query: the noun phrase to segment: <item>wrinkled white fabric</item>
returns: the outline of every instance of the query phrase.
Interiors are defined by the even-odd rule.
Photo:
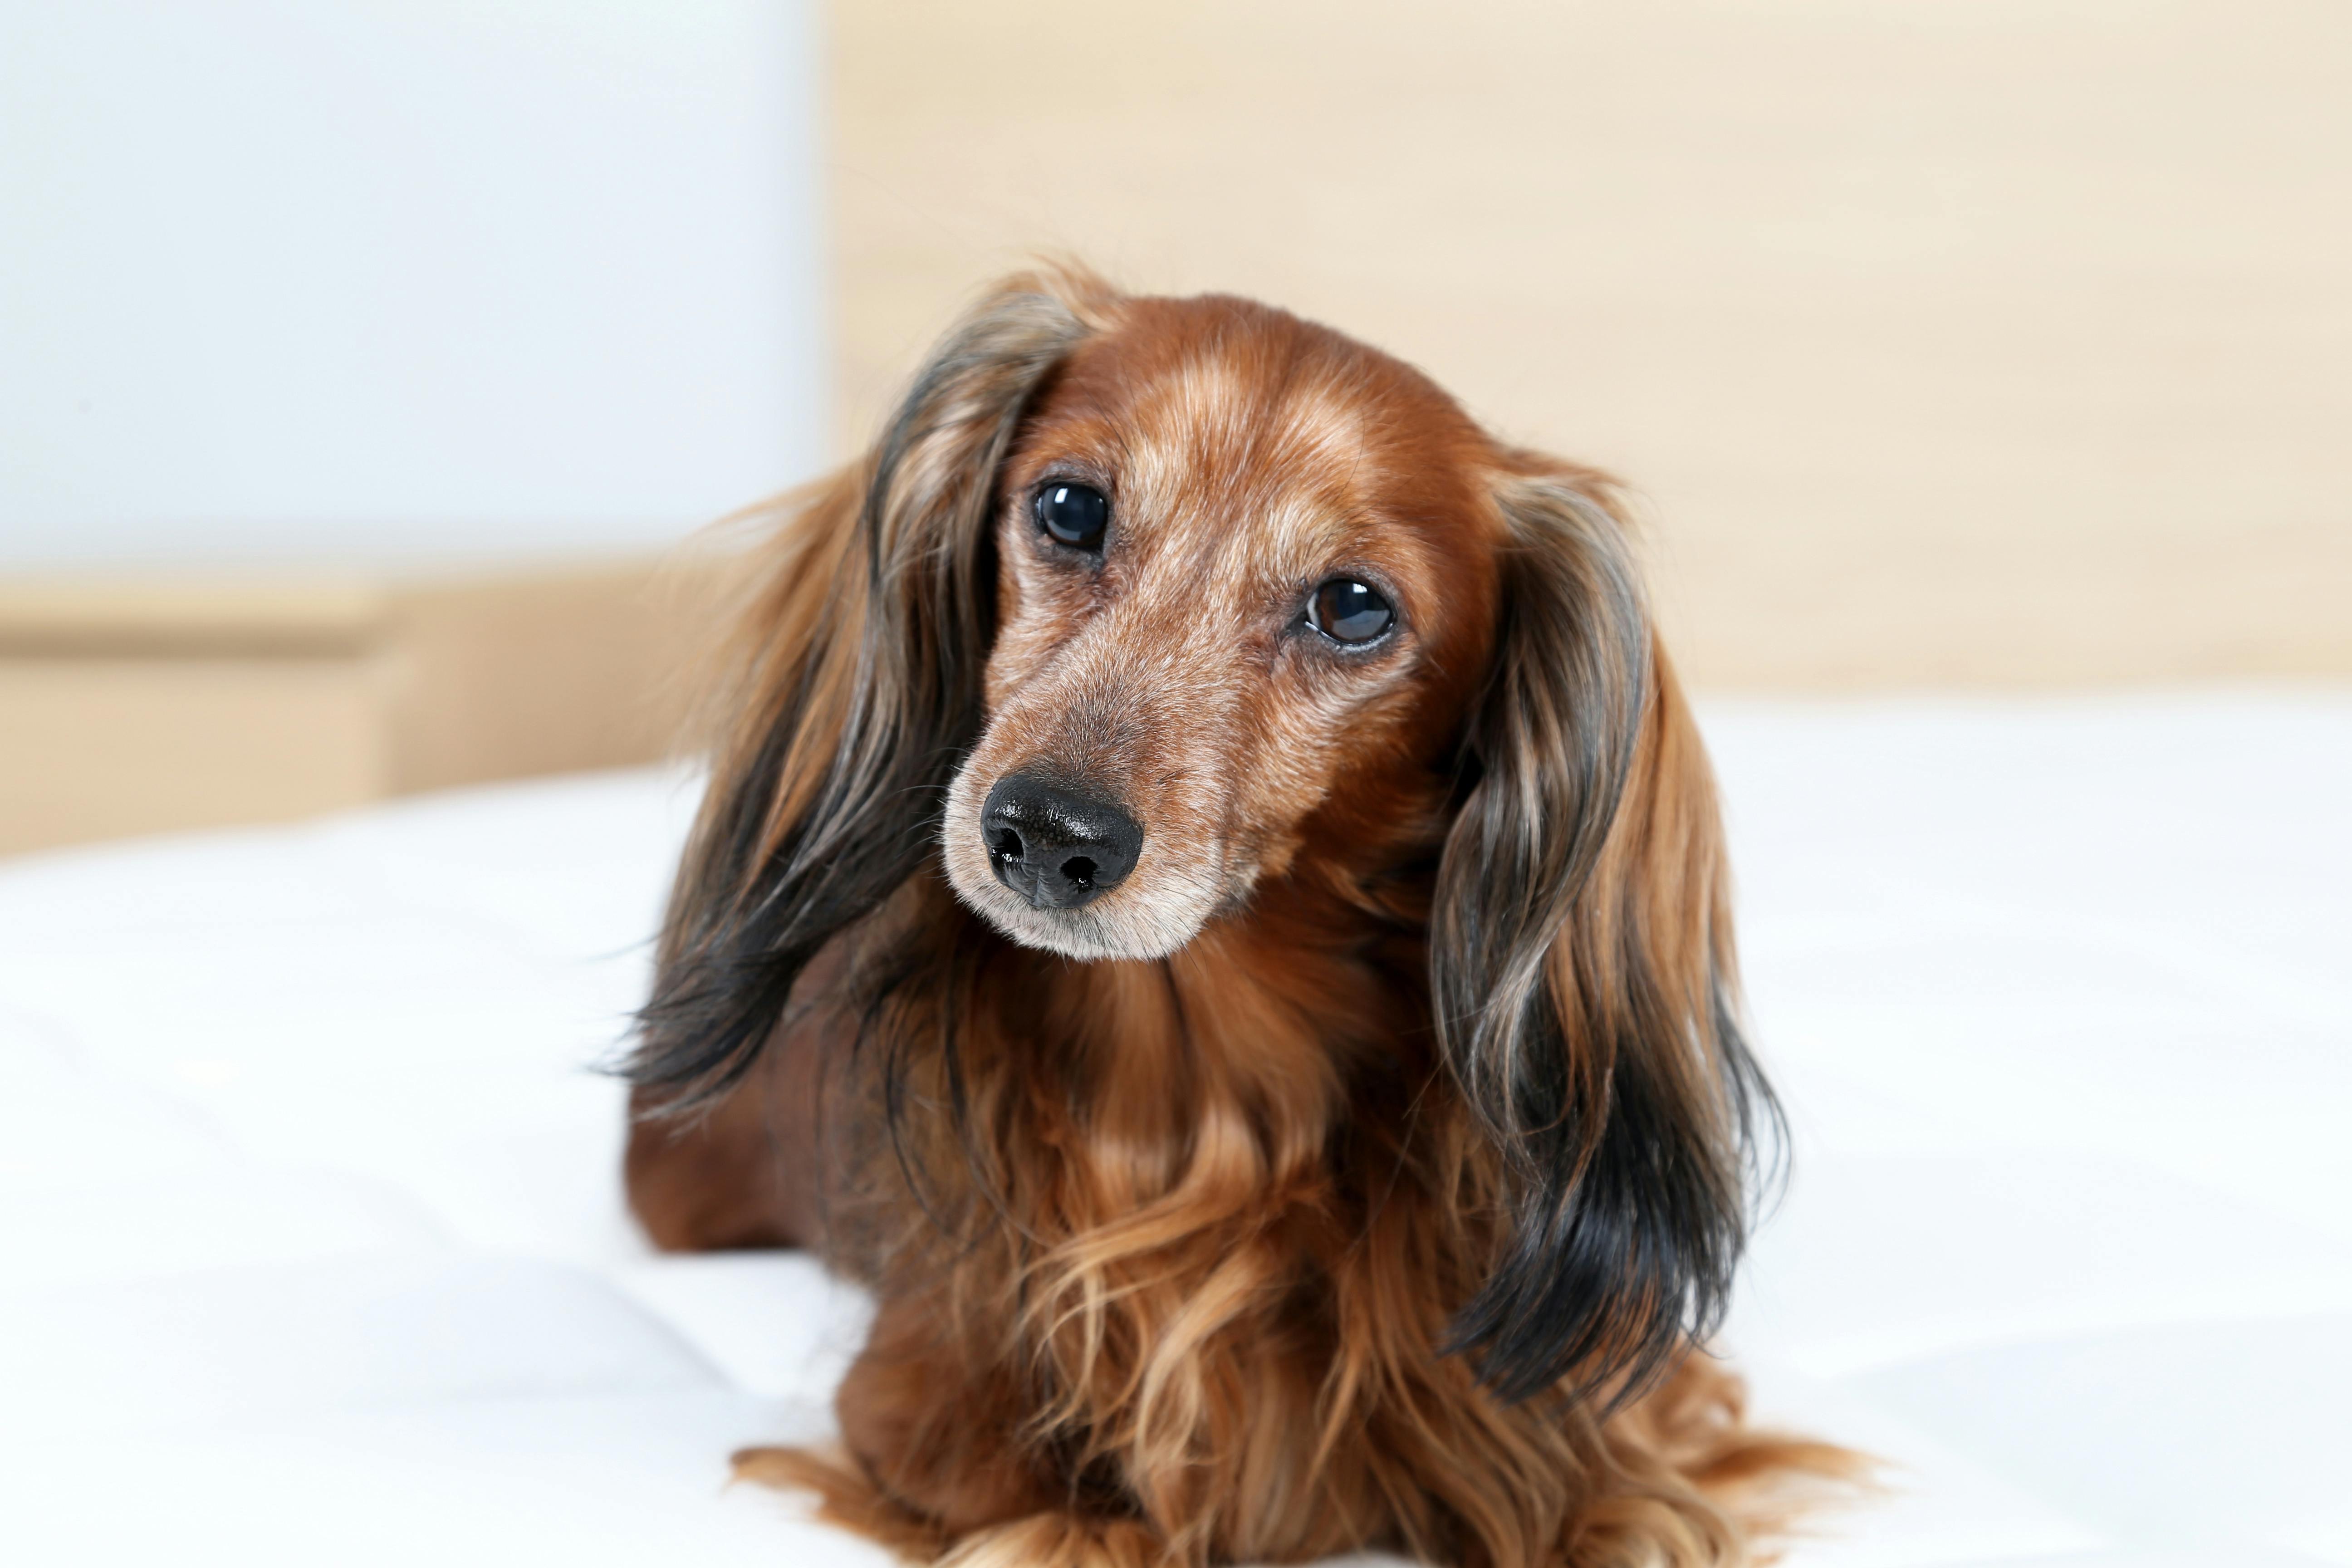
[[[827,1432],[829,1391],[863,1331],[865,1303],[797,1255],[656,1258],[630,1231],[617,1197],[622,1091],[601,1075],[646,983],[650,936],[696,791],[687,774],[637,771],[452,794],[293,827],[185,837],[0,863],[0,1558],[29,1563],[883,1563],[880,1552],[808,1522],[793,1500],[723,1484],[730,1447]],[[1979,1563],[2060,1568],[2352,1563],[2352,693],[2239,690],[2098,698],[1714,703],[1704,710],[1732,823],[1745,965],[1759,1047],[1790,1107],[1795,1173],[1763,1232],[1726,1336],[1768,1416],[1897,1461],[1887,1501],[1822,1521],[1799,1568]]]

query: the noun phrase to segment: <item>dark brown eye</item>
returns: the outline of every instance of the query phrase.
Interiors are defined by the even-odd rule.
[[[1332,640],[1344,645],[1360,645],[1377,639],[1394,624],[1393,609],[1383,596],[1369,585],[1353,580],[1335,579],[1319,585],[1308,602],[1308,624]]]
[[[1034,505],[1038,525],[1056,542],[1090,552],[1100,548],[1108,524],[1109,504],[1106,497],[1088,486],[1051,482],[1038,491]]]

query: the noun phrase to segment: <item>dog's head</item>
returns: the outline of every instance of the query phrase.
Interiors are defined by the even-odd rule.
[[[1750,1127],[1771,1105],[1732,1024],[1729,938],[1715,810],[1703,752],[1655,644],[1611,491],[1591,470],[1497,445],[1418,372],[1328,331],[1238,299],[1130,300],[1081,275],[1014,279],[982,301],[934,353],[870,458],[798,513],[760,605],[710,790],[673,900],[634,1076],[688,1096],[724,1089],[749,1067],[809,959],[831,938],[941,864],[958,896],[1005,938],[1080,960],[1165,957],[1289,878],[1318,878],[1343,897],[1408,864],[1437,864],[1428,895],[1433,1023],[1464,1100],[1500,1149],[1515,1211],[1511,1245],[1457,1329],[1504,1394],[1647,1370],[1715,1320],[1738,1249]]]
[[[1451,401],[1412,370],[1325,330],[1243,300],[1211,298],[1116,302],[1035,386],[994,483],[985,521],[995,563],[993,639],[981,666],[981,730],[955,773],[938,827],[946,870],[959,896],[1009,938],[1079,959],[1164,957],[1292,868],[1310,838],[1339,867],[1380,855],[1400,836],[1399,809],[1426,819],[1426,787],[1486,668],[1501,524],[1480,468],[1488,446]]]

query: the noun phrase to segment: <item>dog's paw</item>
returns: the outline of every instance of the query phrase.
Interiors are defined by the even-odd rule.
[[[1156,1568],[1165,1556],[1163,1542],[1147,1527],[1134,1521],[1094,1519],[1059,1512],[1031,1515],[964,1536],[940,1561],[940,1568]]]

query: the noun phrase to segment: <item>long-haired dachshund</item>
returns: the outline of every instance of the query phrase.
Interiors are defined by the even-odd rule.
[[[710,784],[669,908],[638,1046],[628,1184],[636,1215],[663,1247],[812,1246],[874,1291],[877,1319],[837,1398],[845,1457],[753,1450],[743,1473],[817,1487],[835,1515],[910,1552],[976,1564],[1291,1562],[1360,1547],[1491,1567],[1745,1562],[1782,1477],[1839,1469],[1838,1451],[1745,1429],[1737,1382],[1696,1352],[1721,1314],[1777,1109],[1739,1033],[1718,816],[1700,739],[1655,638],[1612,490],[1595,471],[1497,443],[1415,370],[1325,329],[1244,300],[1128,298],[1074,270],[1001,284],[935,350],[871,455],[789,514],[744,618]]]

